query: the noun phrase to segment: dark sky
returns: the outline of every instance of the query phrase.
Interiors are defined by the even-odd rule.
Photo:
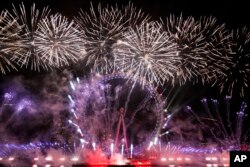
[[[141,8],[147,13],[154,17],[152,18],[166,17],[171,13],[178,14],[182,13],[186,16],[192,15],[193,16],[208,15],[212,15],[218,18],[218,22],[225,22],[229,26],[236,27],[240,27],[246,25],[250,28],[250,19],[249,6],[246,1],[240,0],[198,0],[164,0],[160,1],[154,0],[131,0],[138,8]],[[24,2],[28,6],[35,2],[39,7],[48,6],[55,12],[59,12],[69,17],[75,16],[81,7],[84,10],[89,9],[90,5],[90,1],[86,0],[25,0],[2,0],[0,7],[2,9],[12,9],[11,5],[12,3],[16,5]],[[100,2],[103,4],[128,4],[129,0],[93,0],[91,1],[93,4],[97,4]]]

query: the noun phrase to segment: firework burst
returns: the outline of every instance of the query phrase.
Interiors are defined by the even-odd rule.
[[[103,8],[99,4],[97,12],[91,5],[90,13],[85,12],[81,11],[79,15],[76,19],[76,21],[80,26],[83,30],[82,33],[82,37],[86,42],[85,46],[87,54],[86,57],[86,64],[93,66],[93,70],[100,69],[104,69],[108,71],[113,67],[112,58],[112,46],[116,41],[117,39],[121,38],[123,30],[123,23],[121,18],[123,17],[120,11],[116,8]]]
[[[17,8],[14,7],[13,14],[6,11],[1,12],[0,25],[0,69],[2,73],[9,71],[17,66],[29,68],[32,70],[47,70],[53,67],[58,67],[82,60],[81,62],[95,72],[106,74],[119,71],[145,82],[156,83],[156,86],[162,85],[167,81],[174,83],[184,84],[188,81],[194,83],[200,81],[203,83],[207,82],[218,86],[220,90],[232,95],[235,89],[240,91],[240,96],[244,96],[247,87],[249,83],[249,51],[248,47],[249,43],[249,33],[247,29],[231,31],[226,30],[225,25],[219,24],[215,17],[201,17],[198,19],[191,17],[184,18],[182,15],[178,16],[171,15],[160,23],[150,22],[150,17],[134,7],[130,2],[127,6],[117,7],[104,6],[99,5],[97,8],[91,7],[89,12],[81,11],[74,21],[70,21],[66,18],[59,14],[49,16],[49,8],[44,8],[40,13],[33,4],[30,11],[22,4]]]
[[[192,17],[185,18],[181,16],[178,17],[171,14],[163,23],[166,30],[168,34],[174,38],[179,47],[181,60],[179,64],[177,65],[178,69],[175,75],[176,81],[180,84],[184,84],[188,81],[196,81],[200,78],[203,82],[210,79],[215,73],[221,73],[221,68],[226,68],[223,61],[227,60],[226,56],[222,57],[222,47],[226,47],[228,43],[224,43],[228,37],[224,31],[224,25],[217,24],[216,19],[212,17],[202,17],[198,20],[196,20]],[[225,44],[225,46],[222,45]]]
[[[47,17],[39,22],[37,30],[35,34],[35,42],[37,46],[36,52],[43,61],[50,66],[54,66],[58,67],[69,64],[69,62],[74,62],[78,61],[80,57],[85,52],[83,46],[81,47],[82,40],[79,35],[77,28],[73,21],[68,21],[67,18],[58,14],[56,15]]]
[[[99,5],[96,11],[92,5],[89,13],[81,11],[78,17],[76,17],[76,21],[79,25],[83,31],[82,32],[82,37],[86,42],[85,46],[87,54],[85,58],[87,65],[91,65],[94,71],[102,72],[106,73],[107,72],[113,71],[114,67],[114,60],[112,52],[113,50],[113,45],[117,43],[118,40],[122,38],[123,32],[127,30],[128,27],[137,25],[148,20],[148,16],[144,15],[139,9],[138,13],[134,6],[130,4],[131,5],[125,6],[121,11],[117,8],[109,7],[103,7]]]
[[[27,15],[26,11],[29,11],[25,8],[24,4],[20,4],[19,8],[13,7],[14,16],[16,17],[18,23],[23,26],[22,31],[19,32],[19,35],[21,38],[15,41],[15,47],[12,49],[15,54],[13,59],[20,67],[24,67],[28,68],[30,66],[31,71],[32,70],[39,71],[42,69],[47,70],[50,68],[48,64],[45,63],[37,53],[37,45],[35,42],[35,36],[38,26],[39,22],[44,18],[49,15],[50,10],[48,8],[44,8],[41,13],[40,11],[36,9],[35,4],[31,7],[30,14],[31,15]]]
[[[226,70],[230,67],[227,65],[231,63],[231,60],[228,55],[232,53],[232,51],[231,47],[233,44],[231,40],[230,39],[232,34],[226,28],[225,30],[225,26],[223,23],[222,25],[218,23],[216,18],[212,17],[200,17],[199,21],[201,28],[202,34],[206,43],[205,47],[208,52],[201,56],[204,58],[204,62],[205,66],[201,69],[201,73],[208,82],[214,81],[213,80],[215,75],[225,75],[224,70]]]
[[[223,71],[224,73],[216,76],[216,82],[212,85],[217,85],[222,93],[223,91],[232,96],[235,92],[240,92],[240,96],[244,96],[249,83],[250,73],[250,64],[249,66],[250,58],[250,32],[245,26],[243,29],[239,29],[232,31],[232,37],[231,39],[234,44],[231,46],[232,52],[228,55],[231,61],[227,63],[227,68]]]
[[[176,74],[175,74],[177,79],[178,79],[181,84],[187,82],[185,81],[190,80],[195,76],[200,75],[200,73],[198,69],[197,68],[197,62],[201,61],[201,58],[194,55],[195,53],[197,54],[205,52],[205,49],[201,47],[196,47],[203,44],[203,40],[201,36],[197,31],[198,31],[199,27],[193,17],[189,17],[185,19],[181,16],[179,17],[172,15],[171,15],[165,20],[167,21],[163,21],[163,24],[167,33],[174,38],[176,43],[180,46],[180,52],[181,62],[178,66],[178,69]]]
[[[21,29],[21,27],[17,22],[15,18],[11,15],[10,15],[8,11],[2,11],[0,15],[0,69],[3,74],[5,74],[6,70],[9,71],[12,69],[13,69],[17,70],[16,66],[15,68],[14,62],[11,61],[12,58],[11,54],[10,54],[12,50],[11,49],[13,46],[13,44],[11,43],[13,40],[18,38],[18,33]]]
[[[114,51],[115,57],[115,62],[116,68],[123,72],[127,73],[129,77],[137,78],[143,82],[146,81],[150,83],[155,83],[158,85],[162,85],[164,82],[174,78],[174,73],[176,70],[176,65],[179,60],[177,46],[171,37],[166,34],[162,29],[161,24],[154,22],[143,24],[135,28],[130,28],[129,31],[125,32],[123,39],[118,42],[116,47]]]

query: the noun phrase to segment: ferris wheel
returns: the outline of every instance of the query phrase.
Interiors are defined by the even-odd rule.
[[[148,85],[142,85],[139,83],[120,74],[115,74],[111,75],[102,76],[98,75],[85,79],[76,78],[76,80],[69,82],[72,90],[68,96],[70,104],[71,119],[68,122],[74,126],[78,139],[77,147],[85,147],[94,149],[99,148],[107,154],[111,154],[115,152],[120,152],[123,154],[136,154],[142,151],[148,145],[151,140],[157,136],[161,126],[162,120],[162,115],[163,101],[154,89]]]

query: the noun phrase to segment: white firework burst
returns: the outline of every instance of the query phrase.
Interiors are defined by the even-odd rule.
[[[245,94],[249,84],[250,72],[250,48],[249,50],[250,44],[250,31],[245,27],[241,29],[239,29],[233,30],[231,34],[232,34],[232,36],[231,40],[234,44],[231,47],[232,52],[228,55],[230,60],[230,61],[227,62],[227,68],[223,70],[223,74],[217,74],[215,78],[216,79],[214,83],[213,82],[213,86],[218,86],[221,92],[225,92],[231,96],[235,94],[235,93],[243,97]]]
[[[13,69],[17,70],[17,69],[14,62],[12,61],[11,61],[13,53],[13,49],[11,48],[15,47],[13,44],[13,40],[17,39],[19,38],[18,33],[21,29],[21,27],[17,22],[15,18],[7,11],[2,11],[0,15],[0,70],[4,75],[6,72],[7,71],[11,71],[11,69]]]
[[[163,23],[166,31],[168,34],[174,38],[176,43],[178,44],[180,51],[181,62],[177,65],[178,69],[176,74],[175,74],[177,81],[181,84],[185,83],[187,80],[191,80],[196,76],[200,75],[200,73],[198,67],[199,63],[197,63],[203,59],[200,57],[195,56],[198,54],[202,53],[206,51],[204,48],[198,46],[203,45],[204,42],[202,36],[200,31],[199,33],[199,26],[198,24],[193,17],[183,18],[182,15],[178,17],[179,16],[170,15]]]
[[[231,46],[235,44],[230,40],[232,34],[226,29],[224,24],[220,24],[218,23],[216,18],[214,17],[200,17],[199,21],[202,33],[206,42],[205,48],[208,52],[207,53],[202,55],[204,61],[204,65],[203,70],[201,67],[201,73],[208,82],[213,82],[216,75],[225,75],[224,70],[228,70],[228,66],[231,62],[231,60],[228,55],[233,53],[232,52]]]
[[[82,29],[82,37],[86,42],[85,46],[87,54],[85,58],[86,60],[86,64],[92,66],[92,69],[97,72],[106,73],[114,70],[113,47],[117,42],[118,40],[122,38],[123,32],[127,31],[128,27],[137,25],[149,19],[149,17],[139,10],[138,10],[131,4],[122,8],[120,11],[118,7],[108,7],[110,6],[103,7],[99,4],[97,10],[91,5],[90,13],[81,11],[78,17],[76,17],[76,21]]]
[[[113,67],[112,60],[112,44],[116,43],[117,39],[121,38],[123,30],[123,25],[121,12],[116,8],[109,7],[103,8],[99,4],[97,12],[92,5],[89,13],[81,11],[78,17],[76,17],[76,21],[79,25],[83,31],[82,32],[82,37],[86,42],[85,46],[87,54],[85,58],[86,60],[86,64],[92,66],[93,70],[104,69],[108,71]]]
[[[115,61],[116,69],[123,72],[127,73],[128,77],[138,78],[142,82],[156,83],[158,85],[162,85],[164,82],[174,78],[174,74],[177,69],[176,64],[180,61],[179,54],[176,43],[173,41],[172,37],[168,36],[167,33],[162,30],[162,26],[158,23],[154,22],[149,22],[136,27],[135,29],[131,28],[126,32],[124,34],[124,38],[118,42],[114,50],[115,57]]]
[[[57,14],[57,15],[47,17],[39,22],[37,31],[35,33],[35,43],[37,46],[36,53],[47,65],[59,67],[65,65],[69,65],[70,62],[77,62],[79,59],[85,52],[83,44],[83,40],[79,36],[78,29],[77,25],[75,25],[74,21],[70,21],[65,17],[61,15]]]
[[[170,15],[163,23],[166,30],[168,34],[174,38],[179,47],[180,51],[181,62],[177,65],[178,67],[177,73],[175,74],[176,80],[180,84],[184,84],[188,81],[196,81],[200,79],[204,82],[208,80],[216,73],[221,73],[221,68],[226,68],[224,61],[228,60],[224,53],[225,49],[229,45],[224,45],[223,46],[224,42],[228,42],[229,36],[225,33],[224,26],[217,24],[216,19],[212,17],[202,17],[198,20],[195,20],[192,16],[185,18],[182,15],[178,16]]]
[[[18,63],[21,68],[24,67],[28,68],[28,66],[31,70],[40,71],[41,69],[46,70],[47,70],[51,67],[42,61],[41,57],[37,54],[37,45],[35,42],[35,33],[38,27],[39,22],[44,18],[49,15],[50,11],[47,7],[42,10],[42,12],[41,12],[37,9],[36,8],[34,3],[32,6],[30,12],[30,14],[27,14],[27,10],[24,5],[25,4],[21,4],[20,6],[19,4],[19,9],[14,6],[13,7],[14,16],[15,16],[19,24],[23,26],[22,31],[20,31],[19,35],[21,38],[15,42],[16,48],[15,54],[13,60],[17,63]]]

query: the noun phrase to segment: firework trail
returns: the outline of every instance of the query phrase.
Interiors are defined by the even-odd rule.
[[[127,104],[127,97],[130,96],[128,105],[124,117],[125,125],[129,143],[133,143],[136,151],[139,151],[145,143],[149,142],[150,138],[156,135],[161,119],[160,102],[157,101],[152,93],[148,90],[141,90],[138,86],[134,86],[138,89],[133,89],[133,93],[129,92],[131,83],[127,83],[122,76],[112,76],[102,79],[100,77],[94,77],[89,80],[82,80],[78,79],[75,81],[69,82],[73,92],[68,95],[72,117],[69,122],[76,130],[77,136],[79,136],[80,141],[76,141],[77,145],[87,147],[93,143],[102,149],[107,153],[111,153],[109,149],[111,144],[114,143],[117,126],[119,119],[119,109]],[[135,90],[138,91],[145,96],[139,97]],[[143,123],[139,119],[143,117]],[[132,101],[137,103],[131,104]]]
[[[177,66],[178,69],[175,75],[177,83],[184,84],[188,81],[192,81],[196,82],[199,78],[204,82],[208,80],[216,73],[221,73],[221,69],[226,69],[225,62],[228,58],[226,57],[224,52],[229,44],[229,34],[226,34],[225,26],[217,24],[216,19],[212,17],[202,17],[198,20],[195,20],[192,16],[185,18],[181,16],[183,15],[178,16],[170,15],[166,20],[162,22],[166,31],[170,36],[174,38],[175,42],[178,44],[180,52],[179,55],[181,57],[181,61]]]
[[[50,66],[44,62],[38,54],[37,51],[37,44],[35,43],[36,33],[38,26],[39,22],[44,18],[49,15],[50,11],[48,8],[44,8],[40,13],[38,9],[37,10],[34,3],[32,7],[31,6],[30,14],[27,14],[27,10],[24,5],[25,4],[21,4],[20,6],[19,4],[19,9],[14,6],[13,7],[14,16],[17,20],[18,23],[23,26],[21,31],[19,33],[20,39],[14,41],[16,47],[11,48],[15,54],[13,59],[21,68],[24,67],[28,68],[30,66],[30,70],[40,71],[41,69],[45,70],[49,70]]]
[[[162,127],[162,131],[160,136],[159,136],[162,141],[163,145],[167,144],[168,143],[173,145],[177,145],[185,147],[189,146],[194,147],[198,147],[196,148],[202,147],[201,142],[202,144],[202,133],[201,129],[198,125],[194,123],[193,119],[190,119],[190,115],[186,113],[176,112],[166,115],[164,119],[164,123]]]
[[[236,113],[235,128],[234,130],[233,127],[233,123],[231,118],[230,117],[230,103],[231,97],[228,96],[224,99],[226,99],[226,119],[223,119],[219,109],[219,103],[218,101],[214,99],[211,102],[213,107],[209,107],[209,103],[208,103],[207,99],[202,99],[202,103],[205,111],[203,116],[200,115],[193,111],[191,107],[189,106],[186,107],[186,110],[190,112],[200,124],[203,132],[206,133],[210,133],[215,141],[213,142],[217,142],[219,148],[229,150],[236,149],[240,149],[240,147],[242,143],[245,138],[242,134],[243,129],[242,128],[244,117],[246,116],[245,111],[246,107],[247,107],[246,103],[242,102],[239,112]]]
[[[2,11],[0,15],[0,69],[3,74],[4,74],[12,69],[18,70],[17,69],[14,62],[10,60],[12,59],[11,52],[11,48],[14,47],[12,43],[13,39],[17,39],[19,38],[18,33],[21,29],[21,27],[17,22],[15,18],[11,15],[10,15],[8,11]]]
[[[138,12],[134,6],[130,4],[124,7],[120,10],[116,7],[117,8],[106,6],[108,7],[103,7],[99,4],[97,11],[92,5],[90,9],[90,13],[82,11],[80,12],[78,17],[76,17],[76,21],[79,25],[82,30],[82,38],[86,41],[85,48],[87,53],[85,58],[86,60],[86,64],[92,66],[91,68],[95,71],[103,73],[112,72],[114,69],[114,58],[112,53],[113,45],[117,43],[118,40],[122,38],[123,32],[127,30],[129,26],[134,26],[148,20],[148,16],[147,16],[139,10]]]
[[[176,70],[176,65],[179,60],[179,54],[177,46],[171,37],[166,34],[162,29],[161,24],[154,22],[149,23],[145,23],[135,27],[137,28],[131,28],[126,32],[124,34],[124,38],[119,41],[116,48],[114,49],[115,61],[116,68],[125,73],[127,73],[128,77],[140,80],[143,84],[146,81],[151,84],[155,83],[158,85],[164,84],[164,82],[174,78],[174,74],[173,74]]]
[[[84,45],[81,46],[82,40],[79,35],[77,28],[78,28],[73,21],[70,21],[65,17],[58,14],[53,16],[49,16],[39,22],[37,30],[35,33],[35,42],[37,46],[36,52],[44,63],[50,66],[54,66],[59,67],[65,65],[69,65],[70,62],[74,62],[78,61],[84,52]]]
[[[224,74],[218,75],[217,76],[216,81],[213,85],[214,87],[214,85],[218,86],[221,92],[224,92],[232,96],[235,92],[240,92],[240,96],[242,97],[244,96],[246,92],[246,88],[248,88],[250,75],[250,64],[249,66],[250,58],[250,48],[249,50],[250,44],[250,31],[245,27],[243,28],[232,31],[232,36],[231,40],[233,43],[232,47],[231,45],[232,53],[228,55],[231,60],[230,63],[227,63],[227,69],[224,69]]]

